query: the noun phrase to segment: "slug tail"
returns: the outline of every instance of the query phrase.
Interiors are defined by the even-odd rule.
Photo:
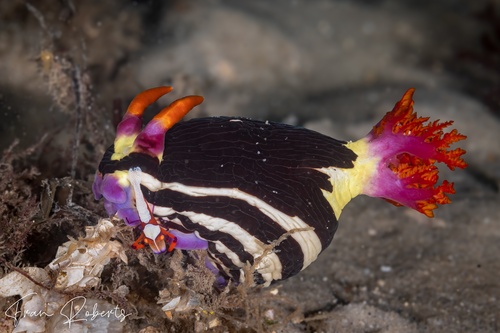
[[[414,102],[412,98],[415,89],[409,89],[395,106],[393,110],[387,113],[383,118],[362,141],[367,145],[366,156],[360,156],[361,161],[368,160],[375,163],[372,171],[363,187],[361,193],[371,196],[383,198],[396,205],[403,205],[414,209],[429,217],[433,217],[433,212],[439,205],[451,203],[448,195],[455,193],[453,184],[445,180],[438,185],[439,173],[436,162],[444,163],[450,169],[465,168],[467,165],[462,156],[466,151],[460,148],[451,149],[450,145],[467,138],[454,129],[449,132],[443,131],[454,123],[451,121],[441,122],[437,120],[430,122],[428,117],[419,117],[413,110]]]

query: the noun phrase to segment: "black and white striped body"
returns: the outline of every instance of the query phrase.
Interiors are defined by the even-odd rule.
[[[324,196],[323,191],[332,192],[332,184],[328,175],[320,170],[327,168],[349,169],[353,167],[357,155],[346,147],[345,143],[306,129],[282,124],[257,121],[239,118],[217,117],[196,119],[176,124],[167,131],[162,161],[144,154],[132,153],[118,161],[111,161],[113,145],[102,160],[98,170],[104,174],[137,166],[142,170],[141,184],[145,200],[154,205],[153,214],[163,220],[166,227],[188,233],[194,233],[200,238],[208,241],[208,254],[214,264],[224,276],[240,281],[244,279],[242,268],[246,263],[252,264],[259,259],[254,277],[256,284],[267,284],[296,274],[315,260],[321,251],[327,247],[332,240],[338,225],[332,206]],[[290,235],[261,258],[271,243],[279,239],[289,231]]]

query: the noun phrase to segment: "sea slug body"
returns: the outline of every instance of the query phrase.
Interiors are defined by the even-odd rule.
[[[179,122],[185,114],[204,100],[199,96],[188,96],[173,102],[159,113],[142,129],[142,115],[146,107],[170,91],[172,87],[159,87],[144,91],[134,99],[118,127],[115,142],[105,153],[97,171],[93,189],[96,199],[103,198],[107,212],[124,220],[126,224],[143,231],[133,247],[141,248],[148,244],[155,253],[180,249],[206,249],[209,260],[208,265],[222,278],[240,282],[246,280],[244,266],[248,263],[257,267],[252,277],[255,284],[268,284],[293,276],[311,264],[333,239],[342,210],[349,201],[360,194],[383,198],[395,204],[410,207],[432,218],[436,205],[449,203],[448,194],[454,193],[453,184],[445,181],[437,186],[438,170],[435,163],[442,162],[452,169],[466,167],[461,148],[450,149],[450,145],[467,137],[454,130],[443,132],[452,122],[428,122],[428,118],[418,117],[413,110],[413,89],[409,89],[391,111],[363,138],[354,142],[340,141],[307,129],[278,123],[231,117],[200,118]]]

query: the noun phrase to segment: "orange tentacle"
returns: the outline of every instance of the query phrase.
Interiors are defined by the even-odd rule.
[[[193,95],[184,97],[173,102],[168,106],[161,110],[153,119],[157,121],[161,124],[164,129],[169,129],[176,123],[182,119],[186,114],[196,106],[203,102],[204,98],[200,96]]]
[[[174,89],[170,86],[160,86],[162,87],[157,87],[146,90],[137,95],[132,101],[128,107],[127,114],[132,115],[137,117],[141,117],[147,107],[152,104],[161,97]]]

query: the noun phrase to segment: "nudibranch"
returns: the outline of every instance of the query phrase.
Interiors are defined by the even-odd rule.
[[[104,198],[104,205],[110,215],[116,215],[128,225],[136,228],[141,234],[132,247],[141,248],[147,245],[156,253],[178,249],[190,250],[203,249],[207,252],[207,266],[222,280],[244,281],[248,263],[255,268],[252,278],[255,284],[268,284],[293,276],[311,264],[333,239],[341,212],[349,201],[360,194],[383,198],[397,205],[404,205],[431,217],[437,205],[450,203],[448,195],[454,193],[453,184],[445,181],[438,185],[437,161],[446,164],[451,170],[466,167],[461,148],[450,149],[451,144],[467,138],[455,130],[443,132],[453,121],[440,122],[417,116],[413,109],[413,89],[409,89],[402,98],[365,137],[355,142],[340,141],[307,129],[279,123],[232,117],[208,117],[179,122],[184,115],[204,100],[199,96],[188,96],[175,101],[160,112],[142,129],[142,116],[145,108],[170,91],[172,87],[157,87],[143,92],[134,98],[118,127],[115,142],[105,153],[97,171],[93,188],[96,199]]]

